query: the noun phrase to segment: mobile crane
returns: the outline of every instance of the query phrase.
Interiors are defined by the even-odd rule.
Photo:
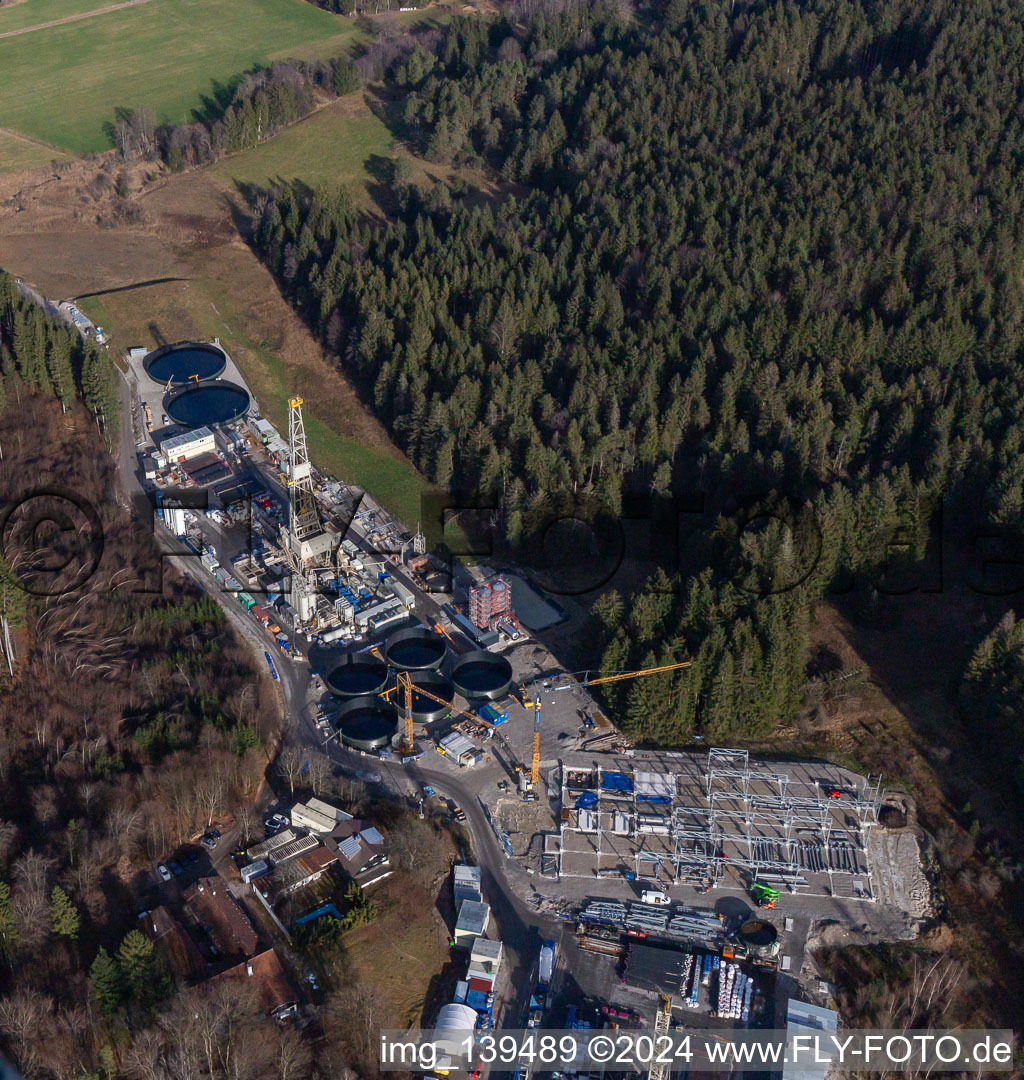
[[[584,678],[577,684],[572,682],[562,686],[550,688],[551,692],[568,689],[574,686],[589,687],[677,670],[691,666],[692,661],[683,661],[641,670],[622,672],[590,678],[588,673],[584,673]],[[535,789],[539,781],[540,724],[541,708],[541,687],[536,682],[533,686],[534,723],[530,773],[529,780],[529,790]],[[524,688],[524,702],[526,699],[526,692]]]

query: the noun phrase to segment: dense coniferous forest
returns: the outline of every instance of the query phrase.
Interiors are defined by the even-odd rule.
[[[285,188],[259,201],[256,241],[268,263],[410,457],[438,484],[499,504],[504,540],[515,547],[575,499],[614,515],[631,494],[667,501],[702,492],[707,526],[690,565],[666,565],[635,597],[605,596],[595,606],[594,629],[605,670],[688,656],[696,662],[684,675],[639,681],[616,698],[636,736],[675,743],[697,728],[716,740],[769,733],[795,706],[806,671],[809,604],[893,569],[893,543],[911,567],[925,552],[929,517],[938,498],[962,520],[1021,524],[1024,411],[1019,375],[1022,346],[1022,8],[1017,0],[922,4],[857,0],[714,4],[672,0],[639,12],[602,5],[515,6],[493,24],[457,19],[435,48],[418,48],[389,72],[404,97],[405,132],[433,161],[491,169],[502,192],[486,202],[452,186],[397,191],[398,210],[385,223],[357,214],[342,193]]]

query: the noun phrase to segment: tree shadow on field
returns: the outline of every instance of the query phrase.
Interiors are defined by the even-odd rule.
[[[191,122],[200,122],[211,125],[216,121],[223,119],[224,114],[233,100],[242,76],[237,76],[227,81],[211,80],[211,93],[202,95],[200,99],[201,103],[200,107],[192,109]]]

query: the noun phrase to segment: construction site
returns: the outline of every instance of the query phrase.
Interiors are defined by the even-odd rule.
[[[699,890],[745,887],[755,881],[792,891],[807,890],[824,895],[872,899],[868,839],[877,820],[881,794],[880,783],[829,764],[790,762],[778,764],[752,762],[746,750],[715,748],[699,755],[628,751],[599,763],[580,755],[567,755],[558,775],[560,814],[557,832],[546,838],[543,874],[576,877],[632,877],[666,886],[689,885]]]

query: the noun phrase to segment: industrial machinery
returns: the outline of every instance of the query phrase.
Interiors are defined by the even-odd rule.
[[[332,536],[324,530],[317,507],[312,478],[312,467],[308,455],[302,410],[303,398],[294,397],[289,400],[289,461],[286,479],[289,498],[289,517],[285,546],[295,570],[302,572],[313,560],[323,560],[329,555],[333,542]]]
[[[454,651],[458,654],[463,652],[464,648],[454,639],[440,622],[436,622],[432,625],[434,631],[445,638]]]
[[[397,689],[401,691],[403,696],[403,710],[404,726],[403,753],[410,754],[415,752],[413,706],[413,694],[428,698],[450,708],[452,712],[460,715],[476,723],[492,728],[496,727],[478,714],[469,712],[455,705],[453,701],[448,701],[413,683],[410,673],[399,670],[396,675]]]
[[[774,908],[776,902],[780,897],[780,892],[776,889],[758,882],[754,882],[751,886],[751,895],[758,907],[769,909]]]
[[[667,995],[661,995],[654,1025],[654,1036],[655,1044],[658,1044],[660,1036],[667,1036],[670,1030],[672,1005],[671,1000]],[[648,1074],[649,1080],[663,1080],[668,1074],[667,1062],[653,1061]]]
[[[584,673],[584,678],[577,683],[569,683],[563,686],[549,688],[552,692],[571,688],[576,685],[586,688],[681,669],[691,666],[692,661],[684,661],[640,670],[615,673],[590,679],[589,673]],[[529,790],[533,790],[539,781],[540,716],[541,712],[541,686],[534,683],[534,719],[533,738],[529,784]],[[524,705],[526,701],[524,688]]]

